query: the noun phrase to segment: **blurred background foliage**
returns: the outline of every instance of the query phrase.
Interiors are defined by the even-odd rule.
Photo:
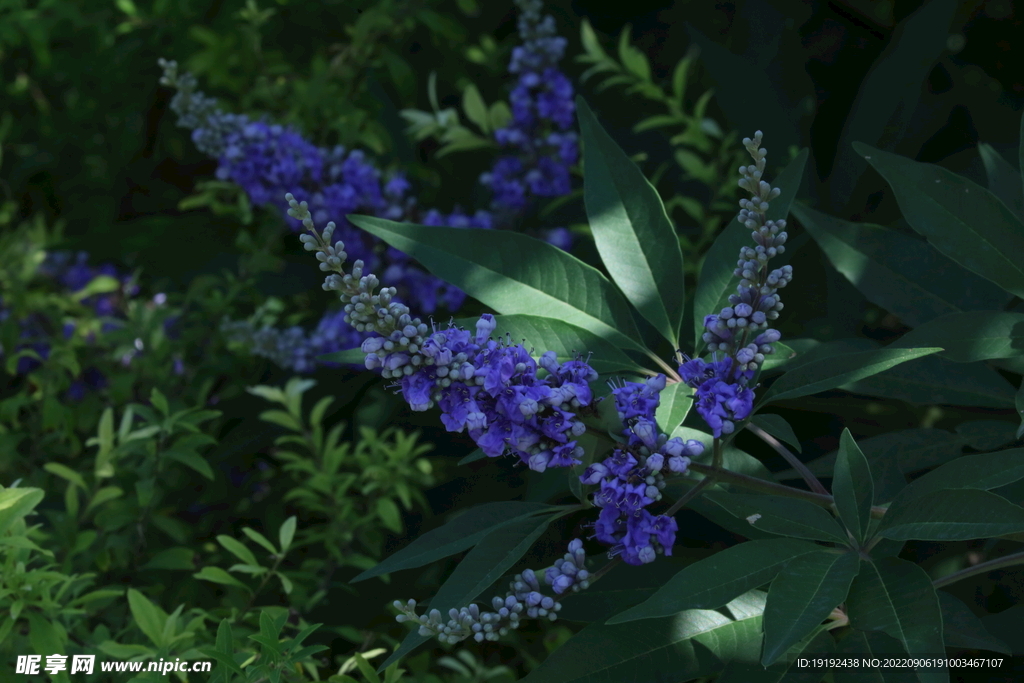
[[[306,639],[329,648],[320,653],[252,651],[290,677],[365,676],[353,653],[379,657],[405,633],[382,607],[397,595],[431,593],[451,567],[350,587],[345,580],[448,516],[450,508],[516,496],[547,500],[551,484],[488,461],[455,467],[472,446],[463,435],[445,433],[433,413],[411,413],[369,373],[323,368],[304,381],[230,346],[210,322],[260,311],[268,322],[289,325],[315,321],[326,307],[316,272],[276,214],[251,208],[236,187],[212,181],[216,163],[199,153],[168,109],[172,91],[158,86],[157,57],[175,58],[232,112],[262,113],[302,130],[315,144],[360,147],[415,180],[423,203],[481,205],[478,177],[494,155],[485,145],[441,155],[450,121],[416,132],[403,112],[465,111],[468,87],[489,104],[505,100],[516,13],[511,3],[472,0],[176,1],[0,0],[0,334],[5,372],[0,383],[0,484],[46,493],[21,495],[3,522],[13,542],[4,548],[0,658],[31,651],[104,651],[109,657],[208,656],[198,648],[256,647],[244,637],[265,628],[292,637],[309,623],[325,624]],[[775,170],[806,145],[812,151],[799,198],[832,215],[899,227],[901,219],[891,191],[850,149],[855,139],[986,182],[978,141],[1014,164],[1024,96],[1019,34],[1024,8],[1008,0],[637,2],[546,2],[569,46],[563,67],[618,142],[657,185],[679,230],[691,279],[714,233],[735,211],[738,139],[763,129]],[[837,391],[778,410],[799,433],[807,460],[834,450],[844,425],[860,439],[904,429],[951,429],[968,419],[1014,420],[1012,406],[952,407]],[[799,274],[799,295],[790,295],[781,328],[786,337],[892,339],[909,328],[901,319],[871,303],[832,267],[814,241],[796,229],[791,262]],[[514,681],[572,633],[559,624],[525,627],[502,642],[446,657],[442,646],[405,662],[408,676],[421,681]],[[523,221],[567,225],[586,237],[582,200],[576,191],[532,209]],[[994,613],[1022,599],[1024,588],[995,574],[960,599]],[[910,549],[930,572],[949,573],[988,549],[917,543]],[[686,511],[682,544],[696,553],[736,541],[736,536]],[[571,531],[555,526],[529,558],[542,563]],[[742,435],[737,443],[778,470],[778,456]],[[574,253],[596,261],[585,238]],[[1008,364],[1004,380],[1022,372]]]

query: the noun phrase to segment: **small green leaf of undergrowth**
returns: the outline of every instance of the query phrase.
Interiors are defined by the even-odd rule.
[[[941,342],[943,350],[939,355],[952,361],[962,363],[1001,358],[1009,358],[1024,355],[1024,314],[1006,311],[971,311],[947,314],[925,323],[904,335],[893,344],[891,348],[925,347]]]
[[[1008,207],[986,189],[942,167],[919,162],[854,142],[855,149],[871,163],[892,187],[904,218],[939,251],[978,275],[988,279],[1016,296],[1024,296],[1024,261],[1018,257],[1024,252],[1024,226]]]
[[[947,541],[979,539],[1014,533],[1024,532],[1024,509],[991,492],[977,489],[946,489],[911,497],[897,497],[889,507],[879,526],[877,534],[883,537],[898,540]]]
[[[350,581],[353,583],[391,572],[419,567],[460,552],[475,545],[493,531],[514,521],[538,515],[553,509],[551,505],[511,501],[485,504],[465,511],[443,526],[421,535],[406,547],[390,556],[372,568],[363,572]]]
[[[446,615],[450,609],[469,605],[517,563],[543,533],[554,519],[578,509],[577,505],[557,508],[555,514],[544,514],[521,517],[493,530],[477,543],[458,565],[430,602],[430,609],[439,609],[442,615]],[[430,639],[414,630],[408,634],[399,647],[376,671],[381,671]],[[491,596],[484,596],[489,600]]]
[[[761,645],[761,626],[765,594],[753,591],[730,602],[732,617],[715,610],[688,610],[666,617],[625,624],[591,624],[571,638],[524,678],[521,683],[605,683],[622,681],[677,682],[711,675],[723,669],[723,662],[734,660],[757,661]]]
[[[164,626],[168,616],[163,610],[154,604],[141,593],[134,589],[128,589],[127,597],[131,614],[134,621],[139,628],[157,648],[165,646],[163,634]]]
[[[706,254],[699,274],[697,287],[694,297],[694,323],[696,347],[702,348],[703,321],[706,315],[718,313],[728,302],[729,295],[735,293],[736,279],[733,273],[740,249],[751,244],[751,231],[735,218],[724,227]],[[771,183],[781,190],[781,195],[771,202],[766,217],[771,220],[785,219],[796,196],[808,156],[808,151],[805,147]]]
[[[941,351],[941,348],[901,349],[883,348],[874,350],[848,354],[809,362],[792,369],[773,383],[759,403],[763,404],[772,401],[797,398],[825,391],[881,372],[901,363]]]
[[[802,447],[792,428],[784,418],[778,415],[772,414],[759,414],[752,417],[750,422],[774,437],[794,448],[798,453],[802,453]]]
[[[943,636],[946,646],[988,650],[1011,656],[1012,652],[1006,643],[992,635],[982,622],[966,604],[946,591],[938,590],[938,595],[943,618]]]
[[[841,519],[849,531],[859,540],[863,541],[867,534],[874,494],[874,486],[869,463],[847,428],[841,435],[839,452],[833,474],[833,494],[837,510]]]
[[[812,632],[846,597],[852,581],[858,572],[859,558],[855,551],[838,554],[819,551],[802,555],[788,562],[771,583],[764,612],[764,647],[761,662],[763,666],[771,666],[795,644]]]
[[[737,494],[714,491],[705,494],[706,498],[723,508],[737,518],[746,519],[752,526],[771,533],[798,538],[836,542],[845,544],[849,540],[845,531],[825,509],[807,501],[770,495],[744,494]]]
[[[851,625],[857,629],[868,631],[881,631],[899,641],[911,657],[932,657],[945,651],[942,635],[942,615],[937,594],[927,573],[919,565],[894,557],[886,557],[862,565],[861,570],[850,589],[847,605]],[[949,677],[945,668],[920,668],[916,672],[921,683],[948,683]]]
[[[815,240],[836,269],[870,301],[893,313],[909,326],[914,327],[945,314],[980,309],[999,309],[1008,301],[1009,295],[987,280],[977,276],[941,254],[923,240],[880,225],[844,221],[797,203],[790,209],[799,222]]]
[[[584,196],[587,214],[597,250],[614,282],[641,314],[676,348],[684,310],[683,259],[677,236],[658,193],[640,170],[607,134],[583,99],[576,97],[577,111],[584,147]]]
[[[779,538],[745,542],[729,547],[682,569],[645,601],[616,615],[607,621],[608,625],[665,617],[693,608],[717,609],[738,596],[771,581],[786,563],[804,554],[820,552],[820,546],[796,539]]]
[[[349,221],[419,261],[434,275],[460,288],[496,312],[503,314],[533,314],[541,309],[551,316],[583,328],[621,347],[642,350],[642,342],[626,300],[599,271],[552,245],[520,233],[497,230],[437,227],[399,223],[375,217],[351,215]]]

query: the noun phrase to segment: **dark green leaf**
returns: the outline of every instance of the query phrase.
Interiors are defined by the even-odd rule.
[[[374,567],[361,573],[350,581],[353,583],[384,574],[405,569],[420,567],[470,548],[497,529],[510,523],[539,515],[555,508],[547,504],[507,501],[488,503],[465,511],[443,526],[421,535],[406,547],[382,561]]]
[[[792,428],[784,418],[775,414],[757,414],[751,418],[750,422],[776,438],[794,448],[798,453],[802,453],[802,447]]]
[[[318,355],[317,360],[324,362],[332,362],[342,364],[364,365],[366,355],[359,346],[355,348]]]
[[[906,657],[906,652],[899,642],[879,631],[867,632],[851,628],[847,630],[841,639],[836,644],[836,653],[859,658],[883,658],[887,656]],[[847,667],[838,667],[833,670],[834,683],[920,683],[912,669],[901,668]]]
[[[1016,438],[1019,439],[1024,438],[1024,380],[1022,380],[1021,384],[1015,396],[1015,408],[1021,419],[1021,423],[1016,432]]]
[[[772,384],[768,391],[761,399],[760,403],[796,398],[822,392],[884,371],[901,363],[940,351],[940,348],[898,349],[888,348],[874,350],[850,354],[808,362],[790,370]]]
[[[942,636],[942,616],[937,595],[927,574],[919,565],[897,558],[883,558],[871,563],[864,563],[850,590],[846,605],[853,628],[870,631],[881,631],[899,641],[911,657],[932,657],[945,652]],[[919,668],[917,673],[921,683],[948,683],[948,674],[945,668]]]
[[[195,552],[193,549],[184,547],[176,547],[172,548],[168,548],[157,553],[145,564],[140,568],[143,569],[184,570],[195,571],[194,562]]]
[[[466,464],[477,461],[483,459],[487,457],[485,453],[479,447],[466,456],[459,460],[458,464],[461,465]]]
[[[986,171],[988,182],[988,189],[1020,218],[1024,219],[1024,195],[1022,195],[1021,176],[994,148],[986,143],[982,142],[977,147]]]
[[[1011,656],[1012,652],[1008,646],[998,638],[992,635],[982,622],[965,603],[947,592],[939,590],[938,594],[943,620],[943,638],[946,646],[987,650]]]
[[[794,645],[813,631],[846,598],[851,583],[858,572],[859,558],[855,551],[839,554],[815,551],[790,560],[771,583],[764,612],[764,647],[761,663],[766,667],[771,665]]]
[[[864,540],[867,534],[874,494],[874,486],[869,463],[848,429],[844,429],[841,438],[839,451],[833,475],[833,495],[840,518],[852,534],[859,540]]]
[[[667,386],[660,394],[660,402],[655,414],[655,418],[660,431],[670,435],[684,420],[692,407],[694,390],[684,383],[678,382]]]
[[[907,348],[933,345],[941,340],[943,350],[940,355],[953,361],[963,363],[1000,358],[1009,358],[1024,355],[1024,314],[1005,311],[972,311],[947,314],[927,322],[901,337],[893,346]]]
[[[577,111],[584,147],[584,199],[591,231],[599,254],[613,281],[643,316],[676,348],[684,309],[683,260],[677,236],[658,193],[640,170],[603,129],[582,97],[576,97]]]
[[[991,451],[1009,444],[1015,440],[1015,433],[1016,425],[1008,421],[1000,420],[972,420],[958,424],[954,429],[967,446],[980,451]]]
[[[899,540],[919,540],[934,541],[967,540],[1024,532],[1024,508],[1014,505],[998,495],[980,489],[954,489],[936,491],[919,496],[897,498],[888,509],[879,526],[878,534],[884,537]]]
[[[642,603],[660,589],[676,574],[687,566],[686,560],[678,556],[682,553],[691,554],[689,550],[676,547],[672,557],[661,557],[655,562],[639,566],[634,566],[618,563],[599,581],[586,590],[566,595],[561,600],[563,607],[558,616],[559,620],[566,619],[571,621],[592,622],[603,622],[616,615]],[[710,555],[712,551],[693,551],[702,555]]]
[[[945,489],[973,489],[990,490],[1024,479],[1024,447],[991,453],[964,455],[943,465],[911,482],[900,494],[893,504]]]
[[[170,459],[185,465],[191,469],[197,472],[211,481],[215,479],[214,473],[210,465],[200,454],[192,449],[172,448],[162,452],[163,457]]]
[[[438,227],[398,223],[375,217],[354,215],[347,217],[349,221],[416,259],[436,276],[462,289],[485,305],[502,314],[531,314],[542,311],[624,347],[642,350],[642,343],[627,302],[608,280],[597,270],[556,247],[540,240],[513,231]]]
[[[733,275],[740,249],[752,245],[751,231],[734,218],[723,229],[705,255],[698,279],[698,284],[693,303],[694,309],[695,348],[702,348],[703,321],[706,315],[718,313],[728,302],[729,295],[734,294],[737,280]],[[765,217],[770,220],[781,220],[786,218],[798,190],[808,156],[808,149],[803,149],[776,178],[771,184],[781,190],[781,195],[771,202]]]
[[[1024,629],[1019,628],[1024,619],[1024,603],[1019,603],[1014,606],[1000,612],[983,617],[982,623],[990,633],[997,634],[1012,650],[1014,655],[1024,655]]]
[[[820,546],[789,538],[775,539],[749,541],[728,548],[690,565],[676,574],[645,601],[609,619],[608,625],[669,616],[690,608],[718,608],[740,595],[771,581],[786,563],[799,556],[820,551]]]
[[[642,681],[646,683],[675,683],[713,674],[721,670],[724,662],[734,660],[757,661],[761,643],[761,611],[763,607],[763,594],[757,594],[758,609],[750,604],[750,597],[741,596],[743,618],[731,618],[713,610],[688,610],[671,616],[634,623],[610,625],[590,624],[553,653],[521,681],[525,683],[605,683],[624,681]]]
[[[862,82],[837,145],[837,154],[829,180],[831,203],[837,206],[844,205],[866,167],[851,151],[849,146],[857,141],[889,147],[901,138],[910,124],[926,80],[935,62],[945,50],[950,24],[957,6],[955,0],[932,0],[904,20],[898,27]]]
[[[892,187],[905,219],[939,251],[978,275],[988,279],[1014,295],[1024,296],[1024,261],[1016,256],[1024,252],[1024,226],[1012,211],[986,189],[952,172],[938,166],[918,162],[864,145],[855,143],[854,148],[873,165]]]
[[[767,668],[763,667],[760,662],[750,662],[735,660],[727,662],[723,672],[715,679],[715,683],[821,683],[825,673],[824,669],[800,665],[796,660],[801,658],[826,656],[835,651],[835,642],[830,633],[823,626],[819,626],[782,656],[777,663]]]
[[[745,519],[752,525],[762,530],[779,535],[816,540],[836,542],[845,544],[850,540],[844,530],[825,509],[807,501],[770,495],[744,494],[727,493],[715,491],[706,493],[705,497],[723,508],[736,517]]]
[[[1012,404],[1013,386],[991,366],[979,363],[971,364],[957,363],[935,355],[919,358],[896,366],[874,376],[843,385],[843,390],[877,397],[900,400],[917,405],[945,405],[1004,408]]]
[[[1009,296],[987,280],[977,276],[948,259],[921,239],[878,225],[848,222],[816,211],[802,204],[793,204],[792,212],[821,248],[835,268],[869,300],[896,315],[903,322],[912,328],[944,314],[973,310],[1002,308]]]

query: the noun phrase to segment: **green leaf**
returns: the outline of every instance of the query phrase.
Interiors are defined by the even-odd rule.
[[[273,555],[277,555],[278,551],[270,541],[265,536],[254,530],[244,526],[241,531],[249,538],[260,545]]]
[[[466,464],[477,461],[483,459],[487,457],[485,453],[479,447],[469,454],[458,461],[458,465]]]
[[[616,615],[606,622],[610,625],[668,616],[693,608],[715,609],[722,606],[736,597],[771,581],[782,568],[795,557],[820,551],[820,546],[791,538],[774,539],[748,541],[722,550],[681,570],[645,601]]]
[[[717,491],[705,493],[707,498],[738,518],[746,519],[752,526],[771,533],[798,538],[836,542],[846,544],[849,540],[847,534],[825,509],[807,501],[770,495],[724,493]]]
[[[252,593],[251,589],[247,586],[233,577],[224,570],[218,567],[208,566],[203,568],[198,572],[192,575],[194,578],[213,582],[218,584],[232,586],[244,589],[246,591]]]
[[[992,635],[982,622],[966,604],[946,591],[939,590],[937,594],[939,599],[943,622],[943,639],[946,646],[987,650],[1012,656],[1012,651],[1006,643]]]
[[[88,487],[83,477],[77,472],[62,464],[54,462],[43,464],[43,469],[79,487],[84,491],[88,491]]]
[[[993,453],[973,454],[961,456],[916,479],[907,486],[893,504],[945,489],[973,489],[990,490],[1024,479],[1024,448],[1016,448]]]
[[[224,535],[217,535],[217,540],[221,545],[233,555],[244,563],[250,565],[259,566],[259,563],[254,554],[243,544],[230,536]]]
[[[911,657],[932,657],[945,651],[942,636],[942,616],[937,595],[926,572],[919,565],[894,557],[887,557],[863,565],[860,573],[852,584],[847,601],[850,623],[855,628],[868,631],[881,631],[899,641]],[[921,683],[948,683],[948,672],[943,668],[919,668],[916,672]]]
[[[693,555],[702,558],[713,555],[712,551],[680,549],[676,547],[672,557],[659,557],[657,561],[639,566],[618,563],[597,583],[592,584],[589,589],[559,598],[563,606],[558,616],[559,620],[586,622],[604,622],[644,602],[693,561]]]
[[[553,520],[577,508],[573,506],[558,509],[554,514],[522,516],[499,528],[494,529],[470,550],[441,587],[430,603],[430,609],[439,609],[443,615],[451,609],[468,605],[515,565],[545,531]],[[413,631],[377,670],[381,671],[431,638]]]
[[[462,289],[485,305],[502,314],[535,314],[538,310],[582,328],[623,347],[642,350],[642,342],[625,299],[599,271],[552,245],[517,232],[480,229],[435,227],[398,223],[374,217],[351,215],[349,221],[417,260],[436,276]]]
[[[751,231],[734,218],[717,237],[705,256],[699,273],[697,290],[694,296],[694,310],[695,348],[702,348],[703,321],[706,315],[718,313],[728,302],[728,297],[735,292],[735,279],[733,274],[740,249],[752,244]],[[805,148],[778,175],[772,184],[781,190],[781,195],[771,202],[765,217],[770,220],[780,220],[786,218],[800,185],[809,151]]]
[[[1024,509],[993,493],[977,489],[953,489],[929,492],[921,496],[908,497],[900,496],[889,507],[878,528],[878,535],[896,540],[918,540],[933,541],[966,540],[985,538],[1024,531]]]
[[[818,244],[835,268],[871,302],[893,313],[905,324],[914,327],[945,314],[982,309],[998,309],[1007,303],[1009,296],[987,280],[977,276],[948,259],[923,240],[883,226],[845,221],[816,211],[798,202],[792,206],[792,213]]]
[[[166,397],[155,387],[151,390],[150,401],[154,407],[156,407],[165,417],[169,415],[169,406]]]
[[[1022,380],[1021,384],[1015,396],[1015,408],[1021,419],[1021,423],[1016,432],[1016,438],[1019,439],[1024,438],[1024,380]]]
[[[470,121],[477,125],[484,134],[489,134],[491,131],[489,124],[488,111],[485,103],[479,91],[474,84],[470,83],[463,92],[462,105],[463,110]]]
[[[114,486],[107,486],[97,490],[90,500],[86,508],[86,513],[103,504],[121,497],[124,492],[120,487]]]
[[[902,138],[911,123],[927,78],[935,63],[945,50],[951,22],[958,3],[953,0],[934,0],[927,3],[900,23],[885,48],[861,83],[836,148],[838,153],[829,180],[831,204],[837,206],[843,206],[852,194],[857,181],[866,167],[850,150],[851,142],[858,141],[889,147]]]
[[[121,284],[116,278],[106,275],[99,275],[94,278],[83,288],[75,291],[71,296],[74,300],[79,301],[94,295],[115,292],[121,290]]]
[[[968,364],[952,362],[934,354],[912,360],[870,377],[842,385],[843,390],[877,397],[900,400],[917,405],[945,405],[1002,408],[1010,407],[1013,401],[1013,386],[993,368],[981,363]]]
[[[650,81],[651,77],[650,66],[644,53],[640,50],[630,45],[630,26],[627,25],[620,34],[618,48],[619,58],[622,63],[630,72],[643,81]]]
[[[496,338],[508,335],[516,342],[522,342],[529,348],[533,348],[538,355],[546,351],[554,351],[561,362],[574,359],[581,354],[592,354],[589,364],[600,373],[641,373],[643,369],[618,348],[601,337],[583,328],[552,317],[516,314],[494,316],[496,327],[492,337]],[[476,319],[460,319],[455,323],[471,330],[475,327]]]
[[[1024,195],[1022,195],[1021,174],[1015,169],[989,144],[980,141],[977,147],[984,166],[988,180],[988,189],[1020,218],[1024,219]]]
[[[194,550],[184,547],[173,547],[161,551],[155,554],[141,569],[180,570],[185,570],[194,571],[194,558],[195,554]]]
[[[1024,252],[1024,224],[1000,201],[986,189],[952,172],[938,166],[918,162],[854,142],[855,149],[873,165],[892,187],[904,218],[938,250],[974,273],[991,281],[1016,296],[1024,296],[1024,261],[1016,256]]]
[[[764,601],[763,592],[739,597],[733,603],[739,616],[728,617],[714,610],[687,610],[671,616],[634,623],[609,625],[593,624],[586,627],[557,649],[523,679],[521,683],[604,683],[624,681],[677,682],[711,675],[721,670],[724,662],[734,660],[757,661],[761,645],[761,624]]]
[[[792,428],[784,418],[775,414],[757,414],[751,418],[750,422],[763,430],[772,436],[793,447],[798,453],[802,453],[802,447]]]
[[[685,300],[683,284],[683,259],[676,233],[656,190],[637,167],[604,130],[582,97],[576,97],[577,111],[584,144],[584,197],[587,214],[597,250],[614,282],[636,308],[673,346],[677,347]]]
[[[857,539],[862,541],[866,538],[870,521],[874,495],[874,486],[869,463],[848,429],[844,429],[841,436],[839,452],[833,475],[833,494],[837,510],[841,519],[847,528]]]
[[[192,469],[213,482],[215,475],[210,465],[202,456],[192,449],[183,449],[174,447],[162,452],[162,456],[180,463]]]
[[[282,554],[288,551],[293,541],[296,532],[297,524],[297,518],[293,515],[286,519],[281,525],[279,529],[279,541]]]
[[[165,612],[138,591],[130,588],[127,592],[127,597],[133,621],[158,649],[166,645],[163,635],[164,626],[168,616]]]
[[[856,552],[838,553],[815,552],[802,555],[790,561],[773,580],[769,590],[764,613],[764,646],[761,662],[763,666],[770,666],[794,645],[812,632],[847,596],[851,583],[858,572],[859,558]]]
[[[475,545],[492,532],[512,522],[553,510],[551,505],[508,501],[489,503],[465,511],[443,526],[420,535],[406,547],[382,561],[373,568],[361,573],[349,582],[353,583],[400,570],[419,567],[460,552]]]
[[[772,401],[796,398],[822,392],[879,373],[903,362],[941,351],[941,348],[899,349],[884,348],[869,351],[846,354],[841,356],[812,361],[791,369],[773,383],[759,403],[763,404]]]
[[[0,535],[4,534],[14,523],[29,514],[44,498],[44,492],[37,488],[8,488],[0,490]]]
[[[939,355],[955,362],[963,363],[1000,358],[1010,358],[1024,355],[1024,314],[1005,311],[971,311],[947,314],[927,322],[902,336],[892,347],[923,347],[931,345],[941,340],[943,350]]]
[[[365,361],[366,354],[361,350],[361,347],[354,348],[318,355],[317,360],[324,362],[332,362],[346,365],[350,364],[357,365],[362,365]]]
[[[683,423],[693,404],[693,396],[694,390],[683,382],[678,382],[668,385],[660,394],[660,404],[656,410],[655,417],[659,430],[664,433],[670,434]]]
[[[401,514],[395,502],[388,498],[379,498],[376,505],[376,512],[384,527],[396,533],[400,533],[403,528]]]

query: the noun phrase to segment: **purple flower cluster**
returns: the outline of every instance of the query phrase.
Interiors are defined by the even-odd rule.
[[[410,599],[406,604],[395,600],[394,605],[400,612],[395,619],[400,623],[411,622],[419,625],[419,634],[425,636],[437,636],[441,642],[453,644],[471,637],[478,642],[493,641],[517,628],[525,618],[547,618],[554,622],[562,606],[555,598],[544,594],[536,573],[531,568],[516,574],[505,597],[495,596],[491,602],[492,611],[484,611],[475,603],[460,609],[449,609],[449,620],[445,623],[439,610],[434,609],[422,616],[416,613],[416,601]],[[573,539],[563,559],[545,571],[545,579],[557,595],[570,590],[576,591],[589,587],[589,573],[585,568],[586,557],[580,539]]]
[[[645,508],[662,498],[661,491],[665,486],[664,473],[681,474],[687,470],[691,459],[703,453],[703,444],[694,440],[684,441],[677,437],[671,438],[658,432],[654,414],[660,402],[660,393],[666,385],[665,375],[659,375],[642,383],[627,382],[613,388],[613,395],[619,416],[626,428],[627,444],[625,448],[616,448],[603,462],[590,465],[580,477],[582,483],[599,487],[592,498],[601,511],[594,525],[595,537],[602,542],[611,545],[610,556],[620,555],[627,564],[638,565],[652,562],[659,553],[671,555],[678,527],[674,518],[666,515],[654,515]]]
[[[680,375],[687,384],[697,390],[696,409],[711,428],[716,438],[734,431],[737,423],[749,417],[753,407],[754,393],[748,385],[763,363],[765,356],[774,352],[773,344],[782,337],[778,331],[769,327],[769,321],[777,319],[783,307],[778,291],[792,281],[792,266],[769,270],[767,264],[770,259],[785,252],[786,221],[765,220],[770,201],[782,192],[762,179],[767,151],[760,147],[762,132],[757,130],[753,139],[746,138],[742,141],[756,164],[741,167],[739,186],[754,195],[751,199],[741,199],[738,220],[751,230],[755,247],[742,247],[734,274],[741,279],[736,293],[729,297],[729,305],[719,312],[705,317],[703,339],[714,359],[708,362],[699,358],[689,359],[679,368]]]
[[[522,44],[513,49],[509,71],[519,77],[510,95],[512,121],[505,127],[495,131],[495,139],[501,147],[513,153],[499,156],[488,173],[481,175],[481,182],[493,191],[493,207],[496,211],[519,212],[525,208],[531,195],[541,197],[562,196],[570,191],[570,167],[578,161],[578,144],[576,135],[572,130],[575,112],[573,84],[557,67],[566,47],[566,40],[556,35],[553,17],[541,17],[542,0],[515,0],[521,10],[518,27]]]

